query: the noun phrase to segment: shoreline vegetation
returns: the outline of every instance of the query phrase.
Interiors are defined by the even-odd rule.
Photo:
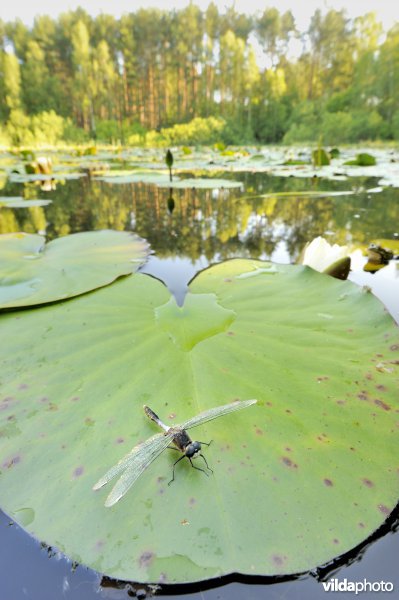
[[[233,6],[221,14],[212,2],[204,12],[193,4],[181,10],[142,9],[116,18],[105,13],[93,18],[81,8],[67,12],[55,19],[39,15],[30,28],[20,20],[0,23],[0,147],[15,147],[99,144],[145,147],[193,146],[218,144],[229,145],[251,145],[317,143],[325,145],[369,143],[375,141],[390,142],[399,141],[399,80],[395,74],[399,69],[399,23],[385,33],[373,12],[351,20],[344,10],[315,11],[307,31],[298,31],[292,13],[270,8],[251,16],[237,12]]]

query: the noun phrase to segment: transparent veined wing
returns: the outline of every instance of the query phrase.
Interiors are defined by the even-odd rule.
[[[93,486],[93,490],[98,490],[123,471],[122,475],[115,485],[105,502],[105,506],[110,507],[121,499],[138,478],[145,470],[162,452],[170,443],[173,437],[173,434],[158,433],[153,436],[144,442],[137,445],[115,465]]]
[[[250,400],[242,401],[236,401],[232,403],[213,408],[203,412],[190,419],[179,425],[182,429],[189,429],[200,425],[206,422],[230,413],[250,406],[258,402],[255,398]]]

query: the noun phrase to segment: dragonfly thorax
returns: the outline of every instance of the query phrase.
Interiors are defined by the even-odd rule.
[[[201,443],[197,441],[193,441],[195,442],[191,442],[185,447],[184,452],[187,457],[190,458],[194,457],[196,454],[200,452],[201,448]]]
[[[178,449],[188,458],[192,458],[196,456],[200,452],[201,448],[201,443],[197,441],[192,441],[190,437],[185,430],[179,427],[169,428],[169,433],[173,433],[173,442]]]

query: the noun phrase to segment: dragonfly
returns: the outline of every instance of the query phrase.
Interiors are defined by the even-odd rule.
[[[108,470],[93,487],[93,490],[98,490],[107,484],[118,475],[121,475],[105,501],[105,506],[110,507],[117,503],[128,491],[141,475],[160,454],[168,447],[180,451],[183,455],[173,464],[173,476],[169,484],[173,482],[176,463],[186,457],[190,462],[192,467],[204,472],[208,476],[205,470],[194,465],[192,460],[198,457],[202,457],[207,467],[211,472],[205,457],[201,452],[201,444],[208,445],[212,442],[207,443],[198,441],[192,441],[186,430],[196,427],[219,417],[250,406],[256,403],[256,399],[241,401],[235,401],[231,403],[206,410],[179,425],[169,426],[162,422],[152,409],[145,405],[143,406],[145,414],[164,431],[156,434],[145,441],[137,445],[116,464]]]

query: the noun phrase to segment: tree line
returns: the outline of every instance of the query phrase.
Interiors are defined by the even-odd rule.
[[[333,143],[399,139],[399,24],[385,33],[373,12],[351,20],[344,10],[314,11],[308,30],[300,32],[291,13],[269,8],[254,16],[239,13],[232,7],[221,13],[212,2],[204,12],[192,3],[183,10],[142,9],[118,18],[105,14],[93,18],[81,8],[62,14],[56,19],[39,15],[30,28],[20,20],[0,24],[0,102],[1,138],[7,137],[14,144],[61,138],[75,142],[91,139],[127,143],[159,143],[173,141],[184,143],[213,142],[212,136],[226,143],[265,143],[319,141]],[[208,133],[199,136],[198,128]]]

